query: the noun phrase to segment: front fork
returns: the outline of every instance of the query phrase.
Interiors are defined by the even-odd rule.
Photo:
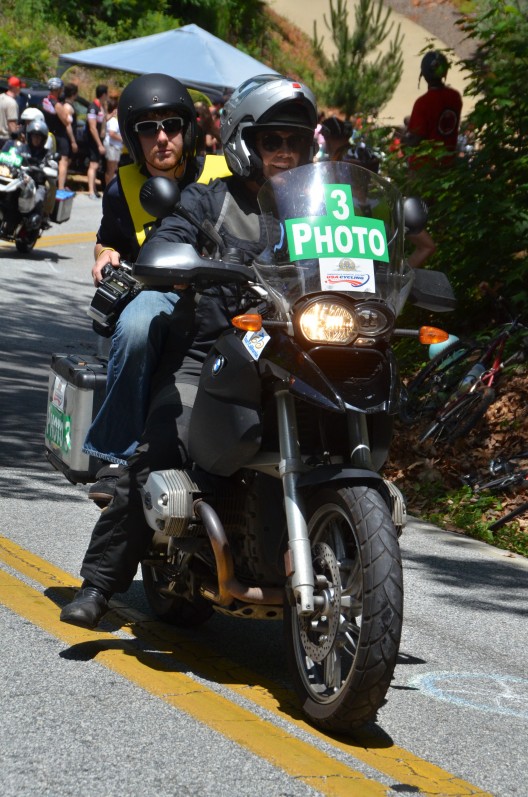
[[[298,615],[311,615],[315,609],[313,565],[303,495],[298,486],[300,476],[306,469],[302,461],[299,442],[294,400],[290,392],[285,388],[279,388],[275,394],[277,410],[280,455],[279,472],[282,480],[289,545],[286,561],[287,574],[291,576],[291,585],[297,609]],[[350,461],[353,466],[370,469],[372,465],[365,414],[355,412],[348,415],[349,438],[354,447],[350,452]]]

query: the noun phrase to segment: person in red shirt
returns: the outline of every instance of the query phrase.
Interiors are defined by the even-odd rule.
[[[428,140],[442,142],[450,154],[441,160],[443,165],[451,163],[456,156],[457,141],[462,107],[462,99],[459,92],[444,83],[449,67],[446,57],[439,51],[431,50],[426,53],[422,59],[420,77],[424,77],[428,85],[428,91],[417,99],[414,104],[408,126],[405,143],[411,147],[416,146],[423,140]],[[411,167],[416,166],[416,159],[412,155],[409,162]]]

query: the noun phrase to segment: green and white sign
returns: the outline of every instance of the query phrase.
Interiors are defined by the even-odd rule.
[[[384,221],[355,215],[351,187],[345,184],[324,185],[325,197],[326,215],[285,220],[285,226],[291,261],[320,258],[340,258],[345,257],[375,260],[389,262],[389,256]]]
[[[52,403],[48,404],[48,412],[46,430],[45,436],[48,441],[65,453],[71,450],[71,417],[67,415]]]

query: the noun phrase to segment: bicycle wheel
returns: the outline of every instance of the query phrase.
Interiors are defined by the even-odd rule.
[[[416,376],[408,385],[406,391],[406,397],[402,404],[400,411],[400,419],[406,423],[412,423],[422,418],[430,416],[436,412],[449,398],[466,372],[482,353],[484,347],[471,340],[459,340],[452,343],[432,359]]]
[[[442,442],[449,442],[461,437],[469,432],[479,421],[496,398],[496,391],[492,388],[483,387],[465,395],[446,406],[445,410],[439,414],[435,421],[420,437],[420,443],[432,438],[435,443]]]

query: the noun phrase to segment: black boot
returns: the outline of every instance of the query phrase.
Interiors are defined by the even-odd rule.
[[[92,629],[96,627],[108,610],[108,600],[110,596],[97,587],[84,582],[74,599],[62,609],[60,616],[60,620],[64,622],[85,628]]]

